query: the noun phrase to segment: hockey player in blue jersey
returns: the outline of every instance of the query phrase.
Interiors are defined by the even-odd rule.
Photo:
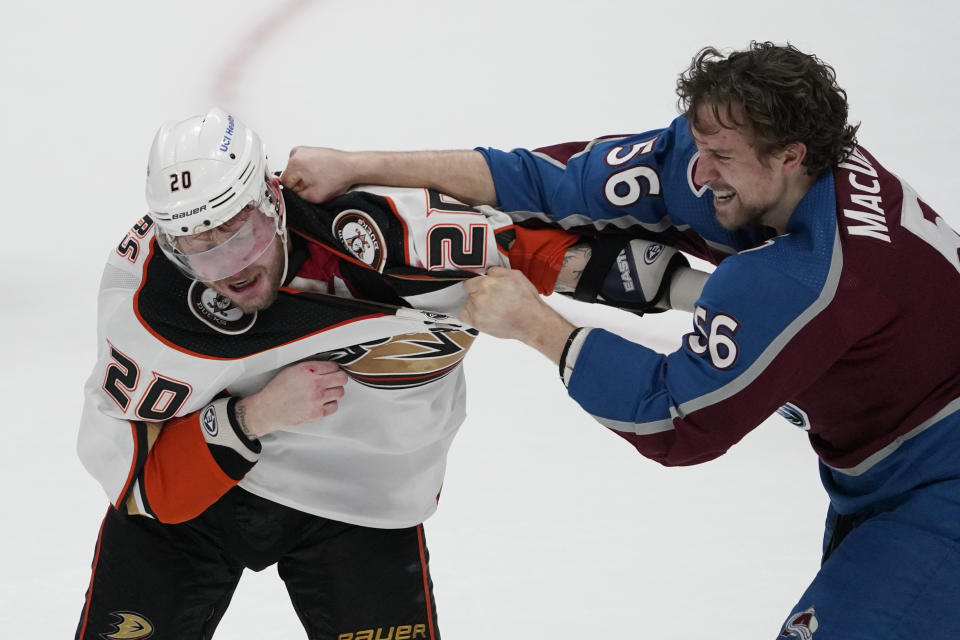
[[[574,327],[544,303],[520,273],[495,268],[465,284],[471,295],[462,317],[481,330],[532,345],[557,363],[570,396],[595,418],[646,456],[667,465],[691,465],[718,457],[776,410],[808,432],[830,500],[821,570],[784,621],[778,637],[810,640],[945,639],[958,637],[954,616],[960,605],[960,417],[960,315],[960,237],[910,187],[856,143],[845,95],[829,65],[792,47],[755,42],[746,50],[725,55],[710,47],[701,51],[677,84],[683,114],[664,129],[536,150],[348,154],[318,149],[296,149],[284,180],[307,197],[322,198],[358,181],[435,186],[468,202],[496,204],[521,224],[545,224],[598,237],[591,260],[611,261],[610,236],[652,237],[718,264],[695,303],[692,326],[678,351],[665,356],[599,328]]]

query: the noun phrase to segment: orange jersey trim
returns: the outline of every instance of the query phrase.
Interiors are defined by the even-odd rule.
[[[199,515],[237,483],[222,470],[210,452],[198,421],[198,412],[185,417],[172,419],[163,428],[148,456],[144,470],[144,489],[151,510],[160,521],[167,523],[177,523],[189,520]]]

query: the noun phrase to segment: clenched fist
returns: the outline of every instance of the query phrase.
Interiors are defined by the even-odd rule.
[[[520,271],[496,267],[491,267],[484,276],[477,276],[464,282],[464,289],[469,295],[461,313],[462,319],[479,330],[499,338],[516,339],[535,348],[555,362],[559,362],[565,341],[574,327],[541,299],[536,289]]]
[[[323,202],[343,193],[353,185],[355,175],[350,164],[351,153],[328,148],[298,146],[291,150],[287,166],[280,176],[281,183],[305,199],[312,202]]]
[[[328,361],[305,361],[290,366],[282,370],[260,391],[239,401],[235,407],[236,416],[244,433],[251,437],[260,437],[274,431],[292,427],[332,414],[338,409],[338,399],[343,397],[347,375],[336,363]]]

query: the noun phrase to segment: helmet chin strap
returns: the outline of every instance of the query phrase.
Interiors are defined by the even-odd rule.
[[[281,238],[282,247],[284,259],[284,265],[282,275],[280,280],[281,286],[286,282],[289,265],[289,235],[286,225],[286,218],[285,203],[278,179],[272,177],[268,174],[266,178],[268,191],[272,185],[275,189],[274,197],[277,198],[276,209],[276,232]]]
[[[289,263],[288,232],[285,227],[282,232],[281,238],[284,261],[284,265],[282,275],[280,280],[281,286],[286,282]]]

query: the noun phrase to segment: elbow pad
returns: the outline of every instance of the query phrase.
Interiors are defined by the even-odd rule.
[[[669,285],[674,272],[681,267],[688,267],[689,263],[685,256],[674,248],[660,243],[637,238],[631,239],[621,236],[600,237],[593,246],[590,258],[579,281],[573,297],[585,302],[598,302],[637,313],[659,312],[669,308]]]

